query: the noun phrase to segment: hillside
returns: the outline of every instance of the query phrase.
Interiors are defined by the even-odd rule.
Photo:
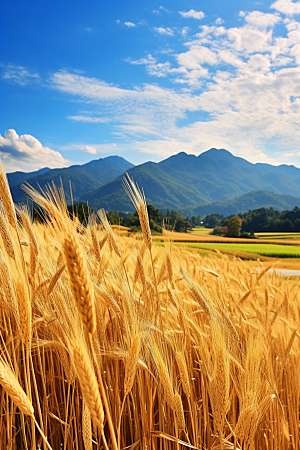
[[[32,172],[28,172],[30,173],[20,171],[9,173],[7,174],[7,178],[10,186],[11,186],[23,183],[31,178],[31,177],[43,175],[44,174],[50,170],[50,169],[46,167],[39,170]]]
[[[266,190],[279,194],[300,196],[300,187],[299,183],[300,169],[293,166],[274,166],[267,164],[253,164],[241,158],[236,157],[226,150],[212,149],[197,156],[187,154],[183,152],[166,159],[158,163],[148,162],[132,168],[128,172],[145,192],[147,203],[153,204],[157,208],[163,211],[168,208],[190,213],[201,205],[216,201],[220,202],[235,198],[253,190]],[[91,207],[95,209],[102,207],[107,210],[132,211],[133,207],[122,187],[121,176],[109,183],[81,196],[81,201],[88,201]]]
[[[300,197],[288,195],[275,194],[275,193],[263,190],[259,190],[257,191],[252,191],[248,193],[226,201],[220,202],[214,202],[200,206],[194,209],[194,214],[202,217],[209,214],[221,214],[225,216],[242,213],[263,207],[268,208],[273,208],[278,211],[289,210],[293,209],[296,206],[300,207]]]
[[[102,158],[95,160],[83,165],[74,165],[67,168],[57,169],[49,169],[44,173],[34,174],[32,173],[30,177],[24,178],[24,173],[20,172],[9,174],[8,178],[11,188],[13,199],[16,204],[25,203],[27,197],[25,193],[21,188],[21,184],[26,180],[34,187],[38,190],[38,185],[43,188],[48,184],[54,182],[56,186],[60,186],[61,180],[65,191],[67,202],[71,201],[69,184],[71,181],[72,190],[74,201],[76,201],[89,192],[109,182],[134,166],[123,158],[118,156],[111,156],[106,158]],[[23,179],[17,184],[11,184],[18,177]]]

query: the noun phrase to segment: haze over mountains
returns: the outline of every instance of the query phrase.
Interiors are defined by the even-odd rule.
[[[28,174],[21,173],[7,174],[15,203],[26,203],[26,195],[21,188],[21,183],[26,180],[34,187],[45,185],[52,182],[59,186],[61,177],[68,201],[70,201],[69,179],[71,182],[74,201],[88,202],[93,209],[105,208],[106,210],[133,211],[133,206],[122,186],[122,177],[126,171],[143,188],[148,203],[163,211],[169,208],[188,214],[204,215],[210,213],[234,214],[264,206],[280,210],[291,209],[295,206],[300,206],[300,169],[289,165],[274,166],[267,164],[253,164],[224,150],[211,149],[197,156],[182,152],[157,163],[149,162],[136,166],[117,156],[100,159],[83,165],[60,169],[46,169]]]

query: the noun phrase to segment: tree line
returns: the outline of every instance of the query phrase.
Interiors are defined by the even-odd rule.
[[[214,234],[224,234],[237,236],[246,237],[250,237],[249,233],[253,236],[255,232],[300,232],[300,208],[296,207],[292,210],[288,210],[280,212],[271,207],[272,208],[265,208],[263,207],[255,210],[249,210],[248,212],[234,216],[223,217],[223,216],[216,214],[210,214],[204,218],[204,225],[209,228],[214,228]],[[236,228],[233,230],[232,226]]]
[[[185,217],[177,211],[167,209],[165,214],[150,204],[147,206],[151,230],[153,234],[160,234],[162,231],[162,227],[178,232],[188,232],[193,228],[199,226],[213,229],[213,234],[254,238],[254,233],[259,232],[300,232],[300,208],[296,206],[293,210],[280,212],[272,208],[261,208],[237,215],[233,215],[225,217],[220,214],[210,214],[203,217],[197,216]],[[119,225],[127,227],[134,232],[140,231],[140,226],[137,212],[130,213],[126,213],[114,211],[108,211],[107,214],[108,219],[112,225]],[[84,222],[89,213],[89,207],[83,203],[68,207],[70,214],[75,214],[81,222]],[[37,219],[37,213],[33,214]]]

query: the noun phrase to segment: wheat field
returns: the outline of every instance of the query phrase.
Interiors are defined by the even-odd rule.
[[[50,449],[54,450],[139,449],[204,449],[299,450],[300,354],[300,306],[299,281],[280,277],[264,268],[260,273],[240,260],[224,256],[204,258],[195,253],[174,247],[167,241],[163,248],[152,245],[145,199],[132,180],[125,180],[124,185],[138,211],[143,236],[116,236],[103,211],[89,215],[84,225],[68,214],[62,190],[52,187],[40,194],[27,186],[27,192],[37,204],[44,219],[44,223],[32,223],[28,209],[14,208],[4,170],[0,169],[0,299],[1,313],[0,398],[1,406],[0,429],[0,450]]]

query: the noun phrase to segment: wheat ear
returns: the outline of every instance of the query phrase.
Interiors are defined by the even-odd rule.
[[[114,233],[110,224],[108,220],[104,209],[100,209],[97,213],[98,216],[104,229],[107,234],[108,243],[110,247],[111,251],[112,250],[121,258],[122,256],[120,248],[116,240]],[[103,239],[100,244],[99,243],[101,249]]]
[[[29,347],[31,343],[32,329],[32,309],[26,284],[25,284],[24,280],[16,281],[17,303],[18,303],[19,319],[20,328],[22,341],[24,342],[27,347]]]
[[[91,416],[95,424],[99,427],[102,433],[103,427],[104,417],[104,413],[96,377],[91,364],[85,351],[84,352],[80,346],[74,346],[72,350],[73,362],[81,387],[84,399]]]
[[[184,392],[188,399],[190,397],[191,391],[188,372],[184,355],[181,351],[176,353],[176,359],[179,371],[180,378],[182,386]]]
[[[15,375],[9,367],[0,360],[0,383],[4,389],[18,407],[24,414],[29,416],[34,417],[34,410],[32,405],[28,397],[23,390],[20,385]]]
[[[50,295],[52,292],[55,286],[59,279],[66,267],[66,265],[64,264],[57,270],[50,282],[47,291],[47,295]]]
[[[129,176],[126,172],[127,177],[122,180],[124,188],[132,202],[138,214],[141,227],[145,242],[149,250],[151,250],[152,244],[152,239],[147,208],[146,201],[144,193],[141,192],[139,188]]]
[[[132,342],[130,350],[128,356],[126,360],[125,369],[124,394],[125,397],[131,390],[134,382],[139,356],[140,348],[140,337],[138,333],[133,339]]]
[[[38,259],[39,251],[37,242],[34,233],[33,233],[31,221],[28,212],[26,209],[21,212],[21,217],[22,223],[26,231],[29,238],[30,244],[30,275],[33,280],[35,273]]]
[[[9,228],[6,218],[6,216],[3,204],[0,201],[0,232],[5,250],[8,255],[13,259],[15,260],[15,254],[14,247]]]
[[[4,167],[0,158],[0,197],[3,203],[6,214],[8,218],[8,220],[11,226],[16,229],[17,227],[17,223],[15,210],[10,190],[5,171]]]
[[[185,428],[185,420],[183,407],[181,397],[178,392],[174,395],[173,403],[174,401],[174,408],[177,416],[178,426],[179,430],[184,430]]]
[[[80,316],[84,326],[88,333],[94,334],[96,328],[96,318],[93,293],[92,286],[88,274],[85,263],[78,244],[73,235],[69,233],[66,238],[64,244],[64,252],[71,283],[73,293]]]

